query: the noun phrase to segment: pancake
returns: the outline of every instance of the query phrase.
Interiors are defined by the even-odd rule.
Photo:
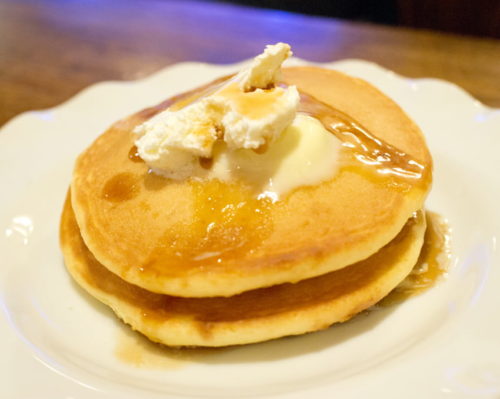
[[[151,173],[134,151],[134,127],[172,104],[170,100],[133,115],[113,125],[92,144],[76,161],[71,187],[72,204],[84,243],[100,263],[124,280],[153,292],[186,297],[232,296],[246,291],[288,282],[296,282],[337,270],[369,257],[394,238],[414,212],[421,209],[430,186],[432,161],[421,132],[400,107],[368,83],[335,71],[314,67],[297,67],[283,70],[284,83],[297,85],[303,94],[305,112],[319,115],[326,126],[340,118],[368,133],[357,137],[361,143],[355,148],[368,148],[371,156],[382,154],[370,163],[368,155],[343,146],[343,160],[333,178],[317,185],[299,187],[276,202],[259,197],[242,182],[224,183],[217,180],[203,181],[174,181]],[[408,175],[405,168],[418,164],[419,171]]]
[[[393,240],[368,259],[322,276],[304,280],[295,284],[288,283],[250,291],[231,297],[195,298],[183,298],[153,293],[128,283],[112,273],[97,260],[85,245],[68,197],[62,215],[60,233],[61,244],[67,269],[80,286],[100,301],[111,307],[120,319],[153,341],[172,346],[208,346],[212,347],[252,343],[319,330],[327,327],[334,323],[344,321],[379,301],[407,276],[417,260],[422,246],[426,223],[422,211],[416,212]]]

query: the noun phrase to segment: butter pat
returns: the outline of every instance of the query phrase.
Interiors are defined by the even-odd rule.
[[[212,158],[215,141],[222,141],[227,144],[228,150],[247,149],[256,149],[274,142],[286,128],[294,120],[300,97],[295,85],[286,88],[274,87],[279,74],[281,64],[291,53],[289,45],[279,43],[273,46],[267,46],[264,52],[256,58],[248,69],[242,71],[211,95],[197,100],[193,103],[175,111],[167,109],[135,128],[134,132],[140,136],[135,142],[140,156],[154,171],[170,178],[183,179],[193,174],[199,157]]]
[[[241,149],[234,151],[226,151],[222,148],[215,148],[214,163],[208,175],[209,178],[216,178],[222,181],[241,180],[252,186],[255,191],[274,200],[300,186],[315,185],[332,178],[338,169],[340,152],[342,147],[340,140],[326,129],[319,120],[305,114],[298,114],[291,125],[287,127],[280,137],[271,145],[265,153],[259,154],[251,150]]]

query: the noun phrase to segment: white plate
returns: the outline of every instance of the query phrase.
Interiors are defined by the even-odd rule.
[[[293,398],[313,397],[432,398],[500,398],[500,265],[495,243],[500,231],[500,179],[498,175],[500,142],[500,111],[486,108],[451,83],[429,79],[409,80],[367,62],[350,60],[324,65],[367,79],[398,102],[424,130],[435,161],[435,182],[427,206],[447,217],[453,229],[453,264],[447,280],[431,290],[398,306],[360,316],[349,322],[314,334],[221,351],[195,352],[180,360],[169,360],[173,354],[155,352],[140,339],[147,365],[139,367],[118,359],[115,352],[125,340],[135,340],[108,309],[89,297],[73,283],[65,271],[58,243],[59,216],[75,157],[101,132],[114,121],[132,112],[221,75],[238,70],[242,64],[221,66],[192,63],[177,64],[141,81],[100,83],[85,90],[64,104],[50,110],[25,113],[7,124],[0,133],[0,180],[1,194],[0,223],[0,297],[3,310],[0,320],[0,397],[10,399],[33,398],[67,399],[187,397],[228,397],[247,396]]]

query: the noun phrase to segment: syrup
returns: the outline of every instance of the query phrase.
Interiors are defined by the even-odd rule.
[[[198,357],[198,353],[192,350],[181,349],[177,348],[169,348],[150,341],[145,337],[127,327],[119,329],[115,351],[115,356],[122,362],[133,366],[137,368],[148,369],[177,370],[184,367]]]
[[[209,158],[201,157],[199,159],[199,163],[201,167],[208,170],[209,168],[210,170],[213,164],[213,158]]]
[[[444,219],[437,213],[426,211],[426,216],[427,228],[425,234],[423,246],[417,262],[412,271],[390,294],[379,303],[382,306],[386,306],[401,302],[408,298],[421,293],[430,288],[445,277],[450,263],[451,254],[450,241],[450,228]]]
[[[175,226],[171,229],[166,230],[160,240],[159,244],[143,265],[144,269],[153,269],[161,271],[183,268],[209,267],[214,268],[221,266],[227,267],[227,260],[237,261],[244,258],[247,253],[256,250],[261,242],[272,232],[272,224],[270,213],[272,202],[269,198],[255,198],[251,190],[245,190],[238,186],[232,186],[215,179],[204,182],[191,182],[194,201],[193,207],[194,213],[190,223],[185,226]]]
[[[127,201],[135,197],[139,194],[139,178],[134,174],[124,172],[126,173],[120,173],[114,176],[107,181],[102,191],[102,197],[107,200],[111,202],[120,202]]]
[[[370,173],[379,180],[383,181],[387,187],[393,187],[406,192],[413,186],[421,186],[426,191],[431,180],[431,171],[415,159],[391,145],[376,137],[356,121],[346,114],[328,105],[305,93],[301,92],[301,100],[298,111],[309,115],[319,120],[325,128],[337,137],[342,143],[349,156],[344,161],[343,169],[350,169],[360,172],[364,175]]]
[[[159,270],[171,270],[182,267],[215,266],[230,258],[233,262],[240,257],[244,258],[247,251],[255,251],[263,240],[272,233],[271,208],[275,206],[269,198],[257,196],[250,190],[245,190],[243,186],[223,183],[216,179],[201,181],[190,181],[195,198],[193,206],[194,214],[190,223],[185,226],[177,226],[164,232],[156,248],[141,267]],[[427,190],[431,180],[431,170],[409,155],[376,137],[348,115],[318,100],[307,93],[301,92],[301,100],[298,111],[318,119],[328,131],[335,135],[342,142],[343,154],[338,174],[343,170],[353,171],[391,190],[406,192],[416,187]],[[219,89],[231,77],[224,77],[207,85],[175,97],[161,106],[179,109]],[[116,188],[105,190],[107,194],[106,198],[112,201],[127,200],[134,192],[134,184],[129,184],[127,190],[124,183],[115,183]],[[200,164],[208,170],[211,166],[211,161],[207,159],[200,159]],[[222,89],[232,93],[235,89],[234,81]],[[245,96],[263,96],[256,91],[245,93]],[[250,103],[245,100],[243,105],[245,109],[250,107]]]
[[[387,187],[406,192],[416,186],[426,191],[431,182],[431,168],[424,166],[421,162],[402,151],[376,137],[360,124],[348,115],[304,92],[299,91],[301,98],[298,111],[311,116],[319,120],[327,130],[333,134],[341,141],[346,154],[342,163],[342,169],[356,172]],[[226,76],[204,86],[173,98],[170,102],[172,110],[178,110],[201,98],[208,96],[219,90],[221,94],[236,99],[241,112],[258,117],[269,111],[269,104],[274,103],[277,95],[270,95],[269,91],[250,91],[242,95],[236,82],[226,83],[234,76]],[[267,151],[269,145],[265,145],[254,151],[260,154]],[[212,166],[205,160],[200,160],[201,164],[208,169]],[[286,84],[280,83],[280,87],[286,88]]]
[[[128,158],[133,162],[144,162],[140,155],[139,155],[137,147],[135,145],[131,147],[128,154]]]

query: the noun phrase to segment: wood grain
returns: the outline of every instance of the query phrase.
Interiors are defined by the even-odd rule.
[[[445,79],[457,84],[488,105],[500,108],[500,41],[473,38],[348,22],[277,11],[198,1],[136,0],[65,1],[49,0],[0,0],[0,125],[23,111],[51,107],[57,105],[92,83],[104,80],[129,80],[146,76],[168,65],[182,61],[201,61],[213,63],[230,63],[251,57],[260,52],[265,44],[283,41],[291,44],[297,56],[314,61],[330,61],[348,58],[359,58],[375,62],[400,74],[411,77],[432,77]]]

